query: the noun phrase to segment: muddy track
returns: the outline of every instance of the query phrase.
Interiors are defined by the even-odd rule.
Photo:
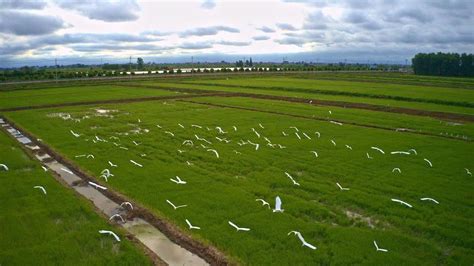
[[[260,109],[228,105],[218,104],[203,102],[199,102],[188,100],[176,100],[182,102],[204,105],[215,107],[236,109],[255,112],[273,114],[291,117],[312,120],[328,122],[338,122],[344,124],[350,125],[367,128],[379,129],[388,131],[404,133],[410,133],[420,135],[436,137],[444,138],[469,142],[473,140],[460,138],[452,136],[444,135],[440,135],[427,132],[423,132],[405,128],[402,130],[398,130],[395,128],[386,127],[367,124],[358,123],[339,120],[335,120],[316,117],[285,113],[281,112],[265,110],[260,110]]]
[[[116,203],[119,204],[125,201],[131,202],[134,207],[133,216],[143,219],[157,228],[172,241],[177,244],[202,258],[211,265],[224,265],[235,264],[230,262],[226,255],[214,247],[200,242],[192,238],[170,222],[157,216],[151,211],[143,207],[139,204],[129,199],[120,193],[109,188],[109,189],[100,192]],[[40,149],[52,156],[52,158],[64,165],[70,169],[85,182],[91,181],[94,182],[98,182],[93,176],[87,173],[77,166],[71,161],[61,155],[50,147],[43,143],[38,141],[36,137],[28,131],[6,118],[2,117],[5,121],[13,127],[18,129],[36,145],[40,146]]]
[[[66,107],[87,105],[104,104],[115,104],[141,102],[149,101],[164,100],[169,100],[189,98],[208,96],[221,96],[229,93],[220,93],[215,91],[212,93],[204,95],[198,94],[177,95],[167,96],[158,96],[135,98],[116,99],[110,100],[86,101],[75,102],[67,103],[51,104],[32,106],[26,106],[6,108],[0,109],[0,112],[18,111],[25,110],[29,110],[51,108]]]
[[[415,109],[399,107],[392,107],[379,105],[360,103],[338,101],[334,101],[314,99],[292,97],[250,93],[218,91],[214,90],[192,89],[165,87],[151,85],[131,84],[121,86],[135,87],[152,88],[172,91],[192,93],[198,93],[209,94],[204,96],[212,96],[211,93],[218,92],[222,94],[215,96],[230,97],[246,97],[260,99],[277,100],[289,102],[303,103],[322,106],[332,106],[346,108],[362,109],[367,110],[411,115],[435,118],[445,120],[464,122],[474,122],[474,115],[451,113]]]

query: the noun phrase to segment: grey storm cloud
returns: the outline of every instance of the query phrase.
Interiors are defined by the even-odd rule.
[[[216,4],[214,0],[204,0],[202,4],[201,5],[202,8],[209,9],[213,9],[216,5]]]
[[[43,15],[39,15],[27,12],[19,11],[5,10],[0,12],[0,32],[12,34],[17,35],[40,35],[49,34],[54,32],[59,29],[65,27],[64,22],[59,18],[51,16]]]
[[[260,27],[256,29],[266,33],[274,33],[275,31],[275,30],[266,26],[262,26],[264,27]]]
[[[260,35],[262,36],[256,36],[252,38],[252,39],[256,41],[261,41],[268,40],[271,38],[268,36]]]
[[[233,41],[222,41],[214,43],[217,44],[229,46],[248,46],[252,43],[250,42]]]
[[[226,26],[213,26],[211,27],[201,27],[188,30],[179,33],[179,36],[185,38],[185,37],[196,36],[205,36],[216,35],[220,32],[239,33],[240,31],[239,29]]]
[[[190,50],[198,50],[211,48],[213,47],[212,43],[206,42],[197,43],[193,42],[194,43],[186,42],[178,46],[178,48]]]
[[[46,6],[46,2],[41,0],[30,1],[14,0],[0,0],[0,10],[3,9],[32,9],[30,10],[37,9],[42,9]]]
[[[279,23],[275,25],[281,30],[294,31],[299,30],[290,24],[284,23]]]
[[[56,0],[57,4],[62,8],[67,9],[74,10],[78,12],[82,15],[87,17],[91,19],[103,21],[108,22],[118,22],[133,21],[138,19],[138,12],[140,9],[136,1],[134,0],[103,1],[86,0],[78,1]]]

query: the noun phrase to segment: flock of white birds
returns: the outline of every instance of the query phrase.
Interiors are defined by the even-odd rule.
[[[237,141],[231,139],[229,132],[218,126],[212,128],[195,124],[190,124],[191,128],[216,132],[215,140],[221,143],[228,144],[234,141],[239,146],[252,145],[257,152],[263,145],[275,149],[284,149],[287,147],[279,143],[274,143],[262,133],[265,128],[260,122],[257,127],[251,128],[251,134],[255,135],[258,141],[247,139],[241,139]],[[207,139],[198,133],[193,132],[194,138],[185,139],[181,142],[181,146],[195,147],[199,147],[215,156],[217,159],[221,157],[218,150],[213,147],[213,140]],[[125,146],[118,136],[111,136],[107,139],[96,135],[92,137],[69,130],[74,138],[82,138],[86,141],[96,143],[109,143],[123,150],[128,150],[131,148]],[[317,131],[312,134],[302,131],[293,125],[287,130],[280,133],[285,137],[295,136],[299,140],[317,138],[321,138],[321,133]],[[275,199],[274,209],[265,199],[261,198],[254,200],[271,209],[276,213],[280,213],[284,212],[282,199],[277,195]],[[299,231],[290,231],[288,235],[295,234],[301,242],[302,246],[315,250],[317,247],[307,242]],[[117,133],[121,136],[125,136],[141,134],[150,132],[151,130],[139,128],[132,130],[132,133],[127,132]],[[101,178],[108,182],[114,175],[109,168],[105,168],[100,174]],[[407,151],[393,151],[389,153],[392,155],[419,155],[415,149],[411,149]],[[228,224],[238,232],[247,232],[252,230],[249,228],[239,226],[230,220],[228,220]],[[187,204],[177,204],[166,198],[166,203],[170,205],[174,210],[187,207]],[[168,179],[178,185],[186,185],[189,183],[178,176]],[[283,172],[293,186],[300,186],[300,184],[289,172]],[[164,130],[162,126],[158,124],[156,127],[171,138],[175,138],[176,134],[168,130]],[[392,198],[391,201],[400,204],[409,208],[413,208],[413,205],[399,199]],[[132,166],[141,168],[146,167],[136,159],[128,159]],[[190,230],[201,230],[201,227],[192,224],[190,220],[186,218],[185,221]],[[78,158],[95,159],[94,154],[82,154],[74,156]],[[383,155],[387,153],[381,148],[373,145],[370,149]],[[339,182],[335,182],[335,186],[341,191],[350,191],[350,188],[342,186]],[[100,234],[110,234],[118,241],[120,241],[119,237],[111,231],[101,230]],[[377,243],[374,239],[373,243],[377,252],[388,252],[388,249],[379,248]],[[90,181],[89,184],[97,189],[106,190],[107,188],[98,184]],[[120,214],[114,214],[109,220],[119,219],[120,221],[126,222]],[[428,201],[439,204],[437,200],[427,197],[422,197],[420,201]],[[428,158],[423,158],[429,168],[433,167],[433,163]],[[116,168],[120,166],[108,160],[107,163],[111,168]],[[40,190],[46,195],[46,190],[42,185],[33,187]],[[319,157],[318,151],[314,150],[308,151],[317,158]],[[403,173],[400,168],[396,167],[391,172]],[[133,209],[133,207],[128,201],[121,204]],[[330,138],[330,142],[333,146],[337,146],[336,140]],[[0,167],[7,171],[10,169],[4,164],[0,164]],[[344,147],[352,151],[352,146],[344,143]],[[239,129],[234,124],[231,131],[237,132]],[[368,160],[373,158],[369,152],[365,152]],[[471,171],[465,167],[466,174],[472,176]],[[186,129],[185,125],[178,123],[177,125],[182,129]],[[140,146],[140,142],[133,140],[134,146]],[[60,169],[68,173],[73,174],[69,169]],[[341,126],[343,124],[331,121],[331,123]],[[194,164],[192,162],[186,161],[187,166]],[[234,149],[235,154],[241,154],[241,152]],[[186,152],[178,148],[180,154]],[[65,119],[61,117],[65,120],[72,119],[70,115]],[[141,157],[146,157],[146,154],[141,154]],[[138,119],[138,125],[142,121]]]

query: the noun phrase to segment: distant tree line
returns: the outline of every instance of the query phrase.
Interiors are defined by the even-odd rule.
[[[460,55],[456,53],[440,53],[420,53],[416,54],[412,61],[413,70],[415,74],[420,75],[449,76],[474,77],[474,54],[466,54],[464,53]]]

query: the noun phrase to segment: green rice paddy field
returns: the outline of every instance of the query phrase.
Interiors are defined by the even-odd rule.
[[[310,99],[365,103],[460,115],[459,119],[447,119],[437,115],[415,115],[330,106],[237,96],[219,97],[203,94],[194,98],[108,104],[92,104],[7,112],[2,114],[96,178],[99,183],[122,194],[145,207],[158,216],[176,225],[186,234],[225,253],[232,262],[240,264],[273,265],[363,264],[368,265],[471,265],[474,261],[474,202],[474,177],[469,174],[474,169],[473,146],[474,80],[393,75],[347,74],[328,75],[240,77],[206,77],[125,82],[118,84],[73,88],[87,91],[77,101],[98,100],[93,95],[97,93],[101,100],[125,98],[129,91],[135,97],[148,97],[155,94],[174,95],[173,88],[200,89],[222,92],[235,92],[298,97]],[[70,87],[49,89],[0,92],[0,109],[4,107],[1,95],[8,92],[7,107],[29,106],[28,102],[15,99],[15,93],[21,99],[30,93],[40,95],[52,90],[59,100],[63,92],[68,103],[76,102],[76,98],[66,96]],[[274,208],[277,195],[282,199],[284,212],[274,212],[255,199],[264,199]],[[289,231],[299,231],[306,241],[318,248],[314,250],[305,246]],[[28,188],[2,192],[10,200]],[[115,175],[107,180],[99,177],[105,167]],[[251,231],[237,231],[229,225],[230,221]],[[186,218],[202,230],[190,230],[185,222]],[[128,260],[138,264],[145,263],[140,257],[129,256]],[[187,184],[177,184],[171,181],[177,175]],[[174,210],[166,200],[178,205],[188,205]],[[8,217],[14,213],[12,208],[1,213]],[[37,104],[52,100],[38,96]],[[13,227],[8,234],[18,230],[6,219],[5,224]],[[388,252],[376,251],[375,242]],[[83,154],[93,154],[95,158],[86,159]],[[45,217],[44,223],[53,223],[52,218]],[[405,201],[410,207],[391,200]],[[9,245],[2,237],[0,245]],[[81,135],[74,138],[70,130]],[[294,184],[287,173],[299,184]],[[108,161],[118,166],[110,167]],[[113,93],[112,87],[121,92]]]

